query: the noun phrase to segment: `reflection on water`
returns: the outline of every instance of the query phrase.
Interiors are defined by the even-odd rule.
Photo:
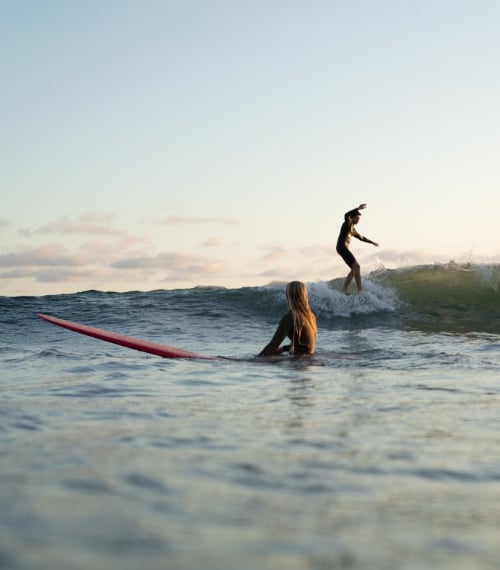
[[[263,345],[262,331],[273,327],[283,307],[266,289],[246,291],[217,290],[108,296],[95,293],[23,302],[0,313],[4,323],[0,356],[3,373],[1,381],[0,566],[11,570],[107,568],[121,570],[206,569],[322,570],[330,568],[385,570],[395,568],[497,568],[498,540],[500,469],[496,456],[499,428],[499,336],[492,332],[444,332],[400,327],[399,316],[386,319],[379,313],[346,317],[320,315],[317,354],[310,358],[250,359]],[[111,324],[130,334],[163,342],[162,329],[177,337],[168,342],[203,352],[236,355],[243,360],[193,361],[165,360],[86,339],[29,318],[37,310],[56,313],[65,308],[68,316],[102,326]],[[234,329],[235,313],[251,322],[244,334],[226,335],[220,348],[221,331]],[[315,291],[328,300],[329,291]]]

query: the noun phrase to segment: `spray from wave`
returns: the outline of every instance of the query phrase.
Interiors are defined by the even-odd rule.
[[[343,280],[335,280],[328,282],[311,283],[308,287],[311,304],[319,315],[330,316],[348,317],[352,315],[367,315],[382,312],[396,312],[401,303],[395,290],[383,284],[378,283],[367,278],[364,283],[364,290],[362,295],[345,295],[340,290]]]

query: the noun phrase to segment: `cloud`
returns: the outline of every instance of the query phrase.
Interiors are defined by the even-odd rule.
[[[280,246],[268,246],[265,248],[267,251],[260,259],[260,261],[267,263],[279,261],[288,257],[289,257],[290,253],[288,249],[284,247]]]
[[[38,228],[39,235],[32,239],[43,239],[45,234],[60,233],[52,242],[33,247],[8,251],[0,255],[0,277],[3,293],[10,291],[15,294],[45,294],[64,291],[94,289],[107,290],[155,289],[161,287],[188,287],[210,284],[236,285],[255,284],[255,278],[264,278],[269,282],[286,282],[293,279],[305,281],[327,280],[345,275],[349,271],[331,243],[294,247],[287,243],[272,243],[250,254],[235,249],[231,257],[213,256],[214,249],[224,241],[215,236],[201,243],[197,252],[163,251],[152,249],[151,240],[118,230],[111,215],[88,211],[73,222],[65,218]],[[391,268],[438,262],[449,261],[448,257],[420,250],[394,250],[362,246],[354,251],[365,276],[379,267]],[[75,241],[64,236],[79,230],[84,236]],[[9,223],[0,218],[0,227]]]
[[[64,247],[58,244],[48,244],[33,249],[15,253],[11,253],[0,255],[0,267],[4,267],[8,268],[12,267],[35,266],[39,265],[44,266],[72,266],[81,265],[87,261],[70,254]]]
[[[90,288],[97,287],[101,284],[140,283],[144,287],[146,283],[177,282],[193,282],[197,284],[223,276],[225,265],[220,259],[210,257],[173,252],[163,252],[156,255],[117,255],[118,248],[96,242],[91,248],[89,243],[83,252],[78,249],[73,252],[58,244],[48,244],[32,249],[0,255],[0,280],[29,280],[41,283],[79,283]]]
[[[61,285],[79,282],[81,287],[96,288],[103,284],[107,287],[127,287],[134,283],[144,288],[150,284],[154,286],[166,281],[185,284],[193,282],[197,284],[223,277],[225,266],[221,260],[214,257],[178,252],[151,252],[151,238],[133,235],[120,229],[111,213],[88,211],[76,217],[63,217],[35,228],[25,229],[22,233],[34,240],[39,240],[48,235],[58,236],[58,243],[43,243],[35,247],[4,251],[0,256],[0,279],[4,281],[16,281],[29,288],[29,283],[57,283]],[[204,246],[216,247],[221,241],[215,237],[206,241]],[[232,221],[207,217],[204,221],[232,223]],[[68,239],[77,233],[77,241]],[[7,224],[6,220],[0,219],[1,225]],[[191,219],[191,224],[197,220]]]
[[[203,242],[202,246],[207,247],[216,247],[220,245],[221,243],[221,239],[217,237],[212,237]]]
[[[259,276],[269,278],[290,278],[291,272],[289,269],[281,267],[274,267],[269,269],[268,269],[259,273]]]
[[[53,269],[48,269],[43,271],[39,270],[32,272],[32,277],[37,281],[41,283],[54,283],[73,282],[77,282],[89,277],[88,272],[74,271],[66,269],[61,269],[57,270]]]
[[[207,217],[186,217],[174,215],[171,215],[162,220],[160,223],[168,225],[176,225],[199,224],[213,224],[234,225],[238,225],[239,221],[235,219],[231,218]]]
[[[183,267],[170,267],[168,270],[168,274],[163,280],[163,282],[175,283],[176,282],[189,282],[193,283],[206,282],[207,278],[212,279],[222,278],[224,273],[225,266],[223,262],[219,260],[206,260],[208,261],[198,264],[193,264]]]
[[[68,217],[64,217],[34,229],[24,229],[20,230],[21,234],[27,236],[52,233],[62,235],[72,235],[76,234],[97,235],[124,237],[128,235],[125,231],[113,227],[113,214],[94,211],[90,211],[82,214],[74,220]]]
[[[224,268],[224,263],[219,259],[181,253],[171,252],[163,252],[154,256],[134,256],[124,257],[111,263],[111,267],[116,269],[133,271],[138,270],[159,270],[168,274],[162,279],[165,281],[176,281],[197,280],[222,275]]]
[[[115,257],[118,252],[122,252],[129,251],[133,249],[137,250],[139,246],[149,245],[152,241],[148,238],[140,236],[125,235],[116,241],[101,239],[88,240],[78,246],[78,250],[94,257]]]
[[[300,250],[303,255],[309,258],[324,258],[330,256],[338,255],[336,251],[336,245],[327,245],[318,244],[314,245],[305,247]]]

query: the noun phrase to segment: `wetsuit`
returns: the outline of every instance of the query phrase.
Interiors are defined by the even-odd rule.
[[[351,237],[355,237],[361,241],[369,243],[374,243],[357,232],[354,226],[350,221],[351,218],[360,213],[358,209],[356,208],[344,214],[344,222],[341,227],[337,242],[336,251],[350,268],[356,260],[354,256],[348,248],[350,244]]]

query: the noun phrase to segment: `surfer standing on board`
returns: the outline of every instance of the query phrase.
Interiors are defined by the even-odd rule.
[[[354,277],[358,292],[362,291],[360,268],[359,264],[349,249],[351,237],[355,237],[361,241],[372,244],[377,247],[379,244],[363,236],[357,232],[354,226],[359,222],[361,215],[360,210],[366,208],[366,204],[361,204],[356,208],[347,212],[344,216],[344,223],[342,224],[337,243],[336,250],[350,268],[350,271],[346,278],[342,291],[343,293],[348,294],[348,287]]]
[[[259,354],[258,356],[269,356],[282,354],[285,351],[289,350],[291,354],[298,355],[309,355],[313,354],[315,349],[317,329],[316,318],[309,305],[307,289],[303,283],[298,281],[291,281],[286,288],[286,294],[289,311],[281,319],[274,335],[271,340]],[[291,345],[280,346],[281,342],[287,337],[292,341]]]

